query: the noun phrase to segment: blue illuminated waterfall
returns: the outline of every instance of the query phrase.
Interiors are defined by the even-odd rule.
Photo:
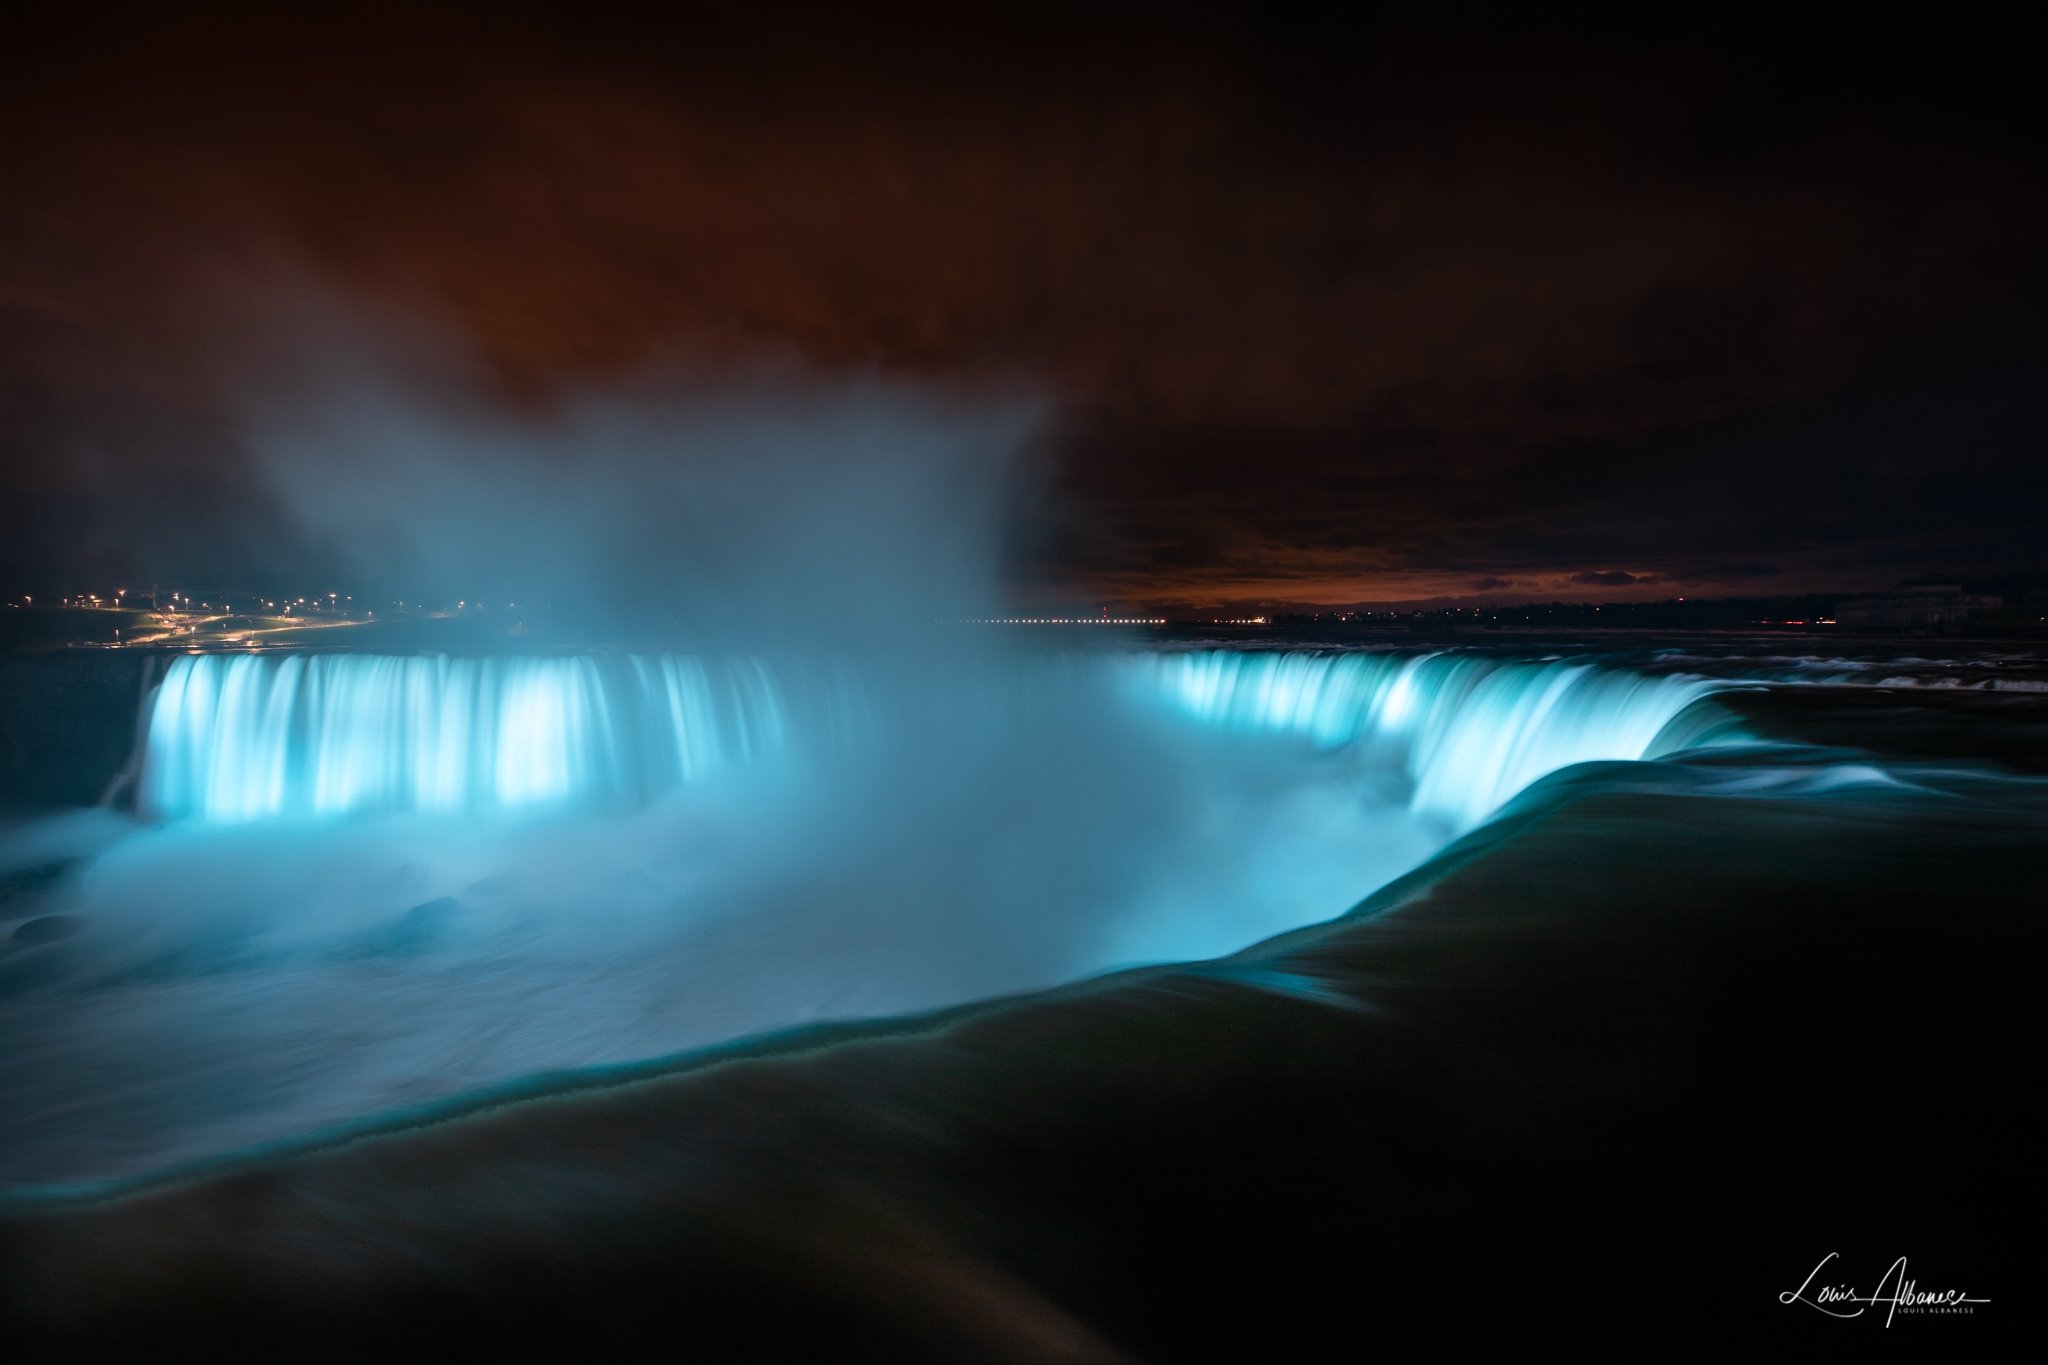
[[[385,811],[492,811],[552,804],[617,805],[644,801],[716,774],[834,750],[876,737],[872,691],[851,668],[795,670],[754,659],[613,654],[519,658],[388,657],[338,654],[185,656],[174,660],[148,706],[139,805],[153,815],[218,822]],[[1459,829],[1472,827],[1536,778],[1579,761],[1641,758],[1682,744],[1672,723],[1715,684],[1570,660],[1515,660],[1485,654],[1197,652],[1083,658],[1137,713],[1337,750],[1406,775],[1412,810]],[[1013,674],[983,668],[938,684],[941,691],[1042,687],[1037,661],[1023,661]],[[1001,705],[966,710],[984,724],[1003,724]],[[932,738],[906,733],[890,742],[915,744]]]
[[[1673,722],[1718,684],[1703,679],[1647,675],[1582,660],[1518,660],[1474,654],[1208,652],[1156,656],[1148,662],[1159,690],[1190,716],[1238,730],[1292,734],[1324,748],[1362,745],[1369,759],[1399,765],[1413,783],[1412,808],[1463,829],[1473,827],[1530,783],[1565,766],[1595,760],[1636,760],[1719,737],[1711,722],[1682,727]]]
[[[792,705],[787,685],[757,660],[618,655],[512,658],[239,655],[181,657],[172,663],[149,709],[140,803],[150,813],[227,822],[282,815],[323,816],[372,811],[471,811],[554,803],[602,803],[645,799],[727,768],[770,761],[788,751],[794,726],[822,719]],[[822,717],[828,731],[850,719],[842,714]],[[832,692],[843,704],[857,694],[843,687]]]
[[[1740,733],[1708,683],[1654,657],[1546,659],[1477,650],[1053,651],[1007,637],[941,635],[928,648],[701,656],[626,652],[480,657],[291,652],[176,655],[143,703],[132,780],[141,822],[98,811],[66,837],[110,841],[46,896],[80,930],[49,948],[17,941],[9,961],[17,1056],[0,1081],[22,1140],[0,1145],[0,1185],[140,1173],[535,1076],[643,1062],[824,1021],[906,1015],[1043,989],[1131,965],[1211,959],[1339,914],[1430,859],[1545,774],[1583,761],[1648,758]]]

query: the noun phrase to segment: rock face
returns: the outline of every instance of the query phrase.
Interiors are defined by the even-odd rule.
[[[84,650],[52,653],[0,655],[0,806],[13,810],[96,804],[130,759],[146,673],[153,661],[141,652]]]
[[[461,903],[453,897],[444,896],[412,907],[403,914],[389,935],[388,952],[411,953],[428,951],[447,937],[454,921],[464,912]]]
[[[64,858],[23,868],[0,877],[0,921],[28,916],[37,901],[46,895],[81,860]]]
[[[85,922],[81,917],[60,914],[44,916],[26,921],[17,927],[11,937],[12,942],[20,944],[34,944],[54,941],[72,936],[84,928]]]

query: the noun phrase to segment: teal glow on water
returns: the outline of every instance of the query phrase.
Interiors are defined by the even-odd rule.
[[[1369,754],[1401,768],[1413,783],[1412,808],[1463,829],[1476,825],[1531,782],[1571,764],[1597,760],[1634,760],[1653,755],[1670,722],[1717,685],[1701,679],[1645,675],[1583,661],[1505,659],[1480,655],[1359,653],[1355,654],[1206,652],[1152,657],[1146,665],[1161,693],[1192,717],[1227,728],[1298,736],[1325,748],[1361,745]]]
[[[772,760],[788,748],[790,717],[784,687],[758,661],[636,656],[493,658],[238,655],[181,657],[172,663],[148,713],[141,805],[159,815],[231,822],[275,816],[328,816],[377,811],[455,812],[501,810],[545,804],[619,803],[670,791],[725,767]]]
[[[18,967],[10,1010],[23,1043],[0,1069],[0,1099],[19,1136],[0,1148],[0,1186],[131,1174],[554,1070],[616,1066],[818,1021],[904,1014],[1043,988],[1127,965],[1214,957],[1342,912],[1427,859],[1544,773],[1587,759],[1636,759],[1712,736],[1702,682],[1587,661],[1374,653],[1004,654],[835,659],[608,654],[483,658],[247,654],[177,657],[145,705],[139,821],[94,811],[93,849],[47,901],[84,928]]]
[[[141,805],[155,815],[227,823],[276,816],[331,816],[372,812],[482,812],[551,805],[616,806],[645,801],[731,768],[764,765],[862,730],[864,690],[844,672],[792,680],[757,659],[619,655],[489,658],[235,655],[175,659],[148,712]],[[1480,655],[1205,651],[1096,660],[1131,681],[1138,714],[1164,712],[1210,727],[1346,749],[1406,777],[1411,810],[1461,830],[1472,827],[1537,778],[1580,761],[1644,758],[1672,720],[1715,685],[1699,679],[1644,675],[1582,661],[1505,659]],[[1045,685],[1027,677],[978,672],[949,683],[953,690]]]

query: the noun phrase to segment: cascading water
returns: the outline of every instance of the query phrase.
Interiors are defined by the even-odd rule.
[[[1414,784],[1412,808],[1463,829],[1471,828],[1535,780],[1571,764],[1596,760],[1635,760],[1680,746],[1666,735],[1674,720],[1718,685],[1703,679],[1638,674],[1585,661],[1505,659],[1480,655],[1363,653],[1252,653],[1209,651],[1150,658],[1147,671],[1160,690],[1192,717],[1236,729],[1297,735],[1329,749],[1362,743],[1370,754],[1397,765]]]
[[[847,657],[199,655],[177,657],[143,708],[139,813],[67,879],[49,908],[83,927],[41,955],[9,957],[0,1081],[18,1137],[0,1152],[0,1185],[137,1172],[553,1071],[635,1062],[817,1021],[902,1014],[1047,987],[1124,965],[1213,957],[1341,912],[1431,856],[1542,774],[1584,759],[1635,759],[1697,738],[1706,682],[1596,663],[1451,653],[994,653],[978,648]]]
[[[384,811],[489,811],[550,803],[617,806],[653,798],[719,771],[857,743],[877,727],[868,692],[851,669],[796,677],[756,659],[621,655],[519,658],[185,656],[174,661],[148,708],[140,804],[150,814],[220,821]],[[1696,678],[1644,675],[1582,661],[1505,659],[1483,655],[1202,651],[1097,660],[1135,683],[1129,697],[1141,712],[1164,706],[1207,727],[1302,738],[1322,748],[1352,747],[1406,775],[1415,811],[1466,830],[1544,774],[1584,760],[1640,758],[1653,753],[1668,724],[1716,685]],[[956,685],[1000,688],[1001,679],[983,671]]]
[[[471,658],[328,655],[270,656],[185,656],[174,661],[149,707],[140,803],[150,813],[223,822],[284,815],[332,815],[376,811],[489,811],[544,803],[620,804],[673,789],[727,766],[771,761],[789,748],[792,726],[806,722],[830,738],[857,726],[858,692],[844,684],[826,693],[834,704],[823,714],[801,711],[785,682],[757,660],[634,656]]]

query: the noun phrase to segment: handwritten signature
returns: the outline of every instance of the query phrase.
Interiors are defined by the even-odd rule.
[[[1885,1323],[1888,1328],[1901,1306],[1912,1312],[1974,1312],[1972,1305],[1988,1304],[1990,1299],[1969,1297],[1961,1290],[1921,1290],[1914,1280],[1906,1278],[1907,1257],[1901,1255],[1880,1279],[1872,1294],[1861,1295],[1850,1285],[1814,1283],[1839,1253],[1830,1252],[1820,1260],[1799,1289],[1779,1294],[1780,1304],[1803,1303],[1834,1318],[1855,1318],[1878,1305],[1888,1305]]]

